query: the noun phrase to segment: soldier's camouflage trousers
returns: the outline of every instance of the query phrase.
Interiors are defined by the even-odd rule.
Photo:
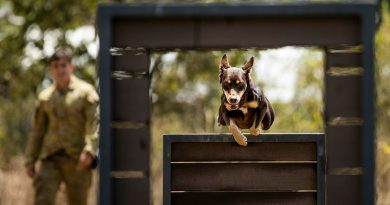
[[[67,195],[69,205],[86,205],[88,192],[91,182],[92,170],[88,169],[81,171],[77,171],[76,168],[78,160],[77,158],[73,158],[69,156],[64,153],[59,153],[61,154],[56,154],[48,158],[41,161],[41,165],[39,170],[37,174],[34,179],[35,197],[35,205],[55,205],[55,198],[61,182],[65,182]]]

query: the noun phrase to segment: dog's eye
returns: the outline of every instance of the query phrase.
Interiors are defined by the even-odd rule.
[[[223,83],[222,87],[224,88],[222,89],[228,90],[229,88],[229,84],[230,83],[226,82],[224,83]]]
[[[245,85],[243,83],[239,83],[237,86],[238,89],[241,90],[245,89]]]

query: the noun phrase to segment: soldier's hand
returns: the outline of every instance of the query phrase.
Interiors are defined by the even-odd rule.
[[[27,164],[26,167],[26,171],[28,176],[32,178],[34,177],[36,173],[35,170],[35,164],[33,163],[29,164]]]
[[[77,167],[78,172],[79,171],[81,171],[87,168],[88,167],[90,167],[93,161],[94,157],[88,152],[83,151],[80,155]]]

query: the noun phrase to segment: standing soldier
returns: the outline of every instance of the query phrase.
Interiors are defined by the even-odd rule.
[[[50,59],[49,64],[50,73],[54,81],[54,84],[42,91],[39,95],[34,116],[32,130],[29,137],[26,150],[26,166],[27,174],[33,178],[33,183],[35,190],[35,205],[53,205],[55,202],[55,197],[61,182],[65,182],[67,193],[68,201],[70,205],[86,205],[88,192],[91,183],[92,173],[92,168],[96,161],[96,156],[98,140],[98,96],[93,86],[81,80],[73,75],[72,55],[70,50],[66,49],[58,49]],[[41,161],[40,169],[37,172],[35,167],[37,160]]]

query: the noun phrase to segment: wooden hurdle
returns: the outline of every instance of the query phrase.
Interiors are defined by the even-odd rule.
[[[211,205],[220,204],[229,205],[238,204],[259,205],[263,204],[292,205],[325,205],[325,147],[323,134],[263,134],[257,137],[248,136],[249,147],[243,147],[236,144],[230,134],[189,134],[187,135],[164,135],[164,175],[163,196],[164,205]]]

